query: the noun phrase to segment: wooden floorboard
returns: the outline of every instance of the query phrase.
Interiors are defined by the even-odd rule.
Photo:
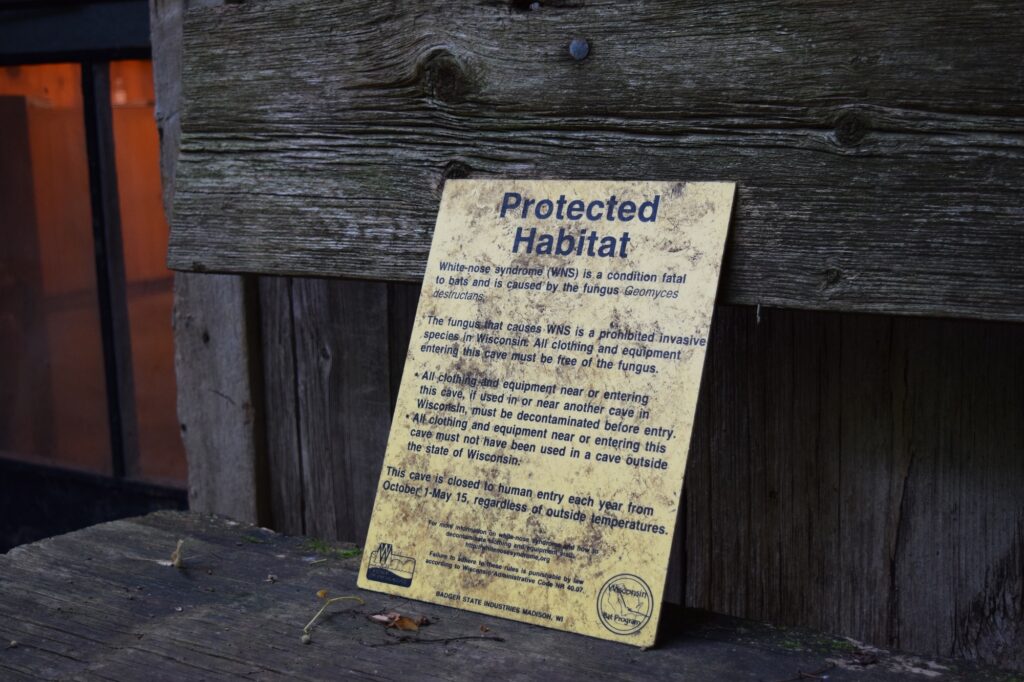
[[[434,680],[489,679],[662,679],[797,680],[802,673],[828,674],[830,680],[922,679],[921,671],[934,672],[940,680],[1011,679],[1008,673],[942,660],[928,660],[859,646],[850,640],[675,608],[664,620],[659,645],[649,651],[359,590],[354,586],[358,558],[349,557],[352,545],[324,545],[215,517],[192,513],[160,512],[149,516],[114,522],[18,548],[0,557],[0,643],[0,676],[4,679],[145,679],[152,681],[196,678]],[[312,630],[311,643],[302,643],[303,627],[322,603],[315,593],[324,588],[334,595],[358,595],[366,603],[336,604]],[[431,621],[417,632],[390,631],[367,616],[392,610]],[[167,565],[178,538],[184,540],[182,569]]]

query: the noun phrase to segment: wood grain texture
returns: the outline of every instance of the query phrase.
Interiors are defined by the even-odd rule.
[[[388,283],[388,345],[390,370],[392,413],[396,403],[416,315],[421,288],[419,284],[397,283]]]
[[[686,480],[686,604],[751,618],[818,627],[882,645],[982,660],[1024,670],[1024,426],[1024,327],[1010,324],[762,310],[760,324],[753,309],[723,307],[717,312]]]
[[[173,317],[178,417],[188,462],[189,504],[191,509],[222,514],[240,520],[255,522],[264,518],[266,500],[261,493],[264,477],[260,457],[263,421],[258,418],[260,393],[253,393],[254,374],[249,351],[253,332],[252,293],[247,293],[243,277],[227,275],[190,276],[176,278]]]
[[[271,526],[281,532],[293,534],[305,533],[305,498],[302,447],[298,419],[297,382],[296,377],[297,367],[292,302],[293,284],[291,278],[259,277],[259,305],[261,313],[261,344],[260,355],[263,361],[264,397],[267,417],[265,421],[271,516]]]
[[[263,436],[262,423],[258,416],[263,394],[253,387],[259,376],[251,344],[257,323],[251,288],[240,276],[204,276],[180,272],[175,278],[174,307],[175,367],[178,392],[178,417],[188,460],[190,505],[193,509],[220,513],[249,522],[266,516],[265,474],[261,446]],[[211,4],[178,0],[151,0],[150,6],[157,122],[161,143],[161,171],[166,209],[173,205],[180,133],[182,18],[188,5]]]
[[[422,3],[397,9],[385,3],[251,2],[189,15],[185,143],[172,264],[193,269],[325,274],[416,281],[421,274],[443,178],[471,176],[624,177],[739,179],[741,184],[721,300],[816,308],[1021,319],[1024,298],[1020,187],[1022,168],[1021,8],[1000,2],[985,7],[728,3],[711,8],[670,2],[625,6],[602,2],[523,13],[505,4]],[[774,311],[723,307],[718,311],[687,477],[683,585],[688,604],[787,623],[803,623],[879,643],[1024,667],[1024,517],[1019,494],[1024,482],[1024,341],[1018,326]],[[346,462],[383,449],[388,419],[361,410],[359,399],[392,400],[412,291],[328,290],[340,284],[299,280],[261,288],[265,367],[278,372],[266,400],[290,400],[267,429],[286,428],[285,449],[308,437],[300,465],[280,460],[302,476],[302,494],[279,490],[274,512],[304,517],[307,533],[355,538],[380,465]],[[378,355],[366,365],[344,359],[356,337],[375,340]],[[574,63],[565,48],[575,34],[590,39],[591,56]],[[287,351],[287,319],[272,316],[296,305],[295,350]],[[389,332],[353,313],[364,305],[380,319],[383,297]],[[345,440],[370,423],[361,447]]]
[[[717,310],[697,414],[675,554],[670,565],[668,601],[789,625],[800,624],[926,654],[959,656],[1022,669],[1024,644],[1024,542],[1022,538],[1024,471],[1024,329],[1019,325],[773,310],[750,308],[722,306]],[[337,407],[335,395],[375,395],[381,403],[392,378],[379,368],[323,371],[301,397],[285,386],[284,397],[268,395],[268,405],[294,399],[307,432],[320,425],[304,455],[318,474],[310,485],[323,502],[305,509],[311,524],[330,537],[359,537],[365,530],[387,432],[385,414],[367,415],[375,436],[349,451],[335,445],[353,419]],[[304,327],[318,335],[300,354],[313,359],[322,344],[332,359],[346,352],[340,335],[322,330],[350,325],[353,310],[380,310],[379,299],[367,304],[362,290],[339,288],[334,294],[303,298]],[[412,324],[408,306],[416,287],[400,293],[395,283],[389,298],[388,349],[407,344]],[[361,476],[345,473],[372,458]],[[306,281],[323,292],[338,283]],[[390,308],[397,294],[405,299],[398,313]],[[292,496],[287,503],[296,510],[303,502]],[[264,317],[281,314],[265,304]]]
[[[678,0],[639,3],[542,3],[538,11],[517,11],[524,3],[423,1],[400,7],[389,3],[291,0],[238,3],[189,13],[185,33],[183,151],[170,258],[173,268],[418,281],[423,272],[442,180],[465,176],[735,180],[739,187],[721,299],[732,303],[1024,320],[1024,206],[1019,189],[1024,175],[1024,6],[1004,0],[985,5],[900,3],[756,2],[696,3]],[[576,62],[566,49],[573,36],[589,40],[590,55]]]
[[[293,396],[303,479],[302,501],[307,535],[332,539],[345,538],[360,543],[364,540],[383,461],[391,420],[391,389],[388,344],[388,315],[387,284],[298,279],[291,282],[295,362]],[[273,388],[286,391],[267,400],[276,403],[288,399],[288,387],[277,384]],[[274,308],[266,308],[263,315],[274,315]]]
[[[163,512],[136,519],[117,521],[16,549],[0,559],[0,677],[6,680],[69,679],[174,681],[185,679],[424,680],[647,680],[668,679],[735,680],[741,679],[794,680],[819,670],[838,682],[889,682],[922,679],[909,669],[942,670],[942,680],[1011,679],[1008,673],[941,659],[923,659],[882,650],[867,658],[846,640],[806,630],[779,628],[692,611],[671,610],[664,619],[658,648],[648,651],[477,614],[358,590],[354,584],[359,560],[315,553],[305,538],[287,536],[209,516]],[[338,603],[315,625],[310,645],[301,644],[302,627],[322,604],[315,592],[326,587],[332,595],[359,595],[366,603]],[[395,610],[412,617],[427,617],[432,623],[414,634],[388,630],[366,616]],[[184,561],[181,570],[165,565],[178,539],[184,539]]]

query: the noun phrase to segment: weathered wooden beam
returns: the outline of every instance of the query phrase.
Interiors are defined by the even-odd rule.
[[[180,272],[175,278],[174,319],[175,361],[180,429],[188,459],[190,507],[195,510],[220,513],[243,521],[266,522],[270,505],[265,480],[263,444],[263,422],[259,419],[262,396],[259,385],[259,344],[256,337],[255,284],[237,276],[205,276]],[[165,208],[173,204],[180,132],[182,18],[187,5],[210,4],[216,0],[150,0],[157,124],[161,134],[161,168]]]
[[[364,1],[289,0],[249,2],[191,11],[186,19],[184,79],[186,109],[170,264],[186,270],[321,275],[417,282],[424,269],[440,187],[447,177],[477,176],[737,180],[739,191],[721,298],[730,303],[1024,320],[1024,200],[1019,190],[1024,176],[1024,4],[1001,0],[982,6],[964,4],[785,2],[696,3],[674,0],[638,4],[541,2],[536,11],[520,11],[527,3],[426,1],[401,5]],[[567,48],[576,36],[588,40],[589,56],[576,61]]]

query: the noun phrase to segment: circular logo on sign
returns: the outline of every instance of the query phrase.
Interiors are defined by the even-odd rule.
[[[597,600],[597,611],[602,624],[611,632],[621,635],[633,634],[641,630],[650,620],[653,610],[653,595],[647,584],[639,577],[629,574],[620,574],[608,580],[599,592]]]

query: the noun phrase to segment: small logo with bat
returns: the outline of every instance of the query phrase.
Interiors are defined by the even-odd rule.
[[[640,577],[630,574],[619,574],[608,580],[599,592],[597,600],[597,611],[602,624],[611,632],[621,635],[629,635],[638,632],[650,621],[653,610],[653,595],[648,585]]]
[[[383,542],[370,554],[366,575],[367,579],[408,588],[412,582],[417,562],[414,558],[394,553],[392,544]]]

